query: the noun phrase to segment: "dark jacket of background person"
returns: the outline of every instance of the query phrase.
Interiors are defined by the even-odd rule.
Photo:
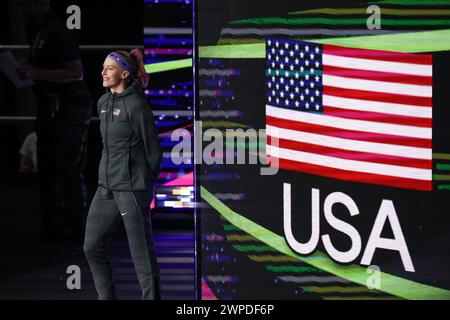
[[[84,174],[86,160],[88,131],[92,109],[92,101],[86,85],[82,79],[76,79],[66,82],[61,82],[41,80],[34,80],[33,90],[38,107],[36,124],[38,168],[42,207],[44,231],[50,236],[82,238],[87,210],[87,191]],[[66,26],[64,21],[50,11],[41,24],[32,26],[30,34],[32,39],[30,57],[33,68],[52,70],[64,69],[69,63],[81,59],[78,44]]]

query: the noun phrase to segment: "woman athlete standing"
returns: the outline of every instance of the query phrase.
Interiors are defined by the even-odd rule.
[[[97,104],[103,148],[99,169],[98,187],[90,207],[87,219],[84,245],[84,249],[93,277],[99,300],[116,299],[116,292],[113,282],[112,269],[107,250],[110,239],[121,220],[124,224],[133,261],[142,292],[142,299],[159,299],[160,291],[159,271],[152,237],[150,213],[150,204],[153,198],[155,184],[159,174],[162,154],[153,115],[142,90],[148,84],[148,76],[145,72],[141,50],[135,49],[130,52],[116,51],[109,54],[103,64],[103,84],[107,92],[99,99]]]

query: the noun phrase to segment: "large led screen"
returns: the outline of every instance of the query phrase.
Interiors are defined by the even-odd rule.
[[[198,0],[197,5],[197,62],[198,91],[196,111],[198,115],[195,128],[197,176],[201,205],[199,210],[201,298],[209,299],[450,299],[450,60],[450,1],[385,0],[381,1],[302,1]]]

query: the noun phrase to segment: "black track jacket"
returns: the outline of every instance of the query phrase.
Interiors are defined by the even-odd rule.
[[[153,115],[138,82],[135,81],[123,91],[125,92],[112,94],[109,89],[98,101],[97,106],[100,122],[100,129],[103,145],[102,157],[99,166],[98,184],[108,189],[118,191],[126,191],[153,190],[160,171],[162,153]]]

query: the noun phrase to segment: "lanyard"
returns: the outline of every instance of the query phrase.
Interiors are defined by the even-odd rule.
[[[36,49],[39,41],[40,35],[41,37],[42,29],[37,35],[34,41],[33,42],[32,50],[31,55],[31,59],[33,64],[34,62],[35,55],[36,53]]]

